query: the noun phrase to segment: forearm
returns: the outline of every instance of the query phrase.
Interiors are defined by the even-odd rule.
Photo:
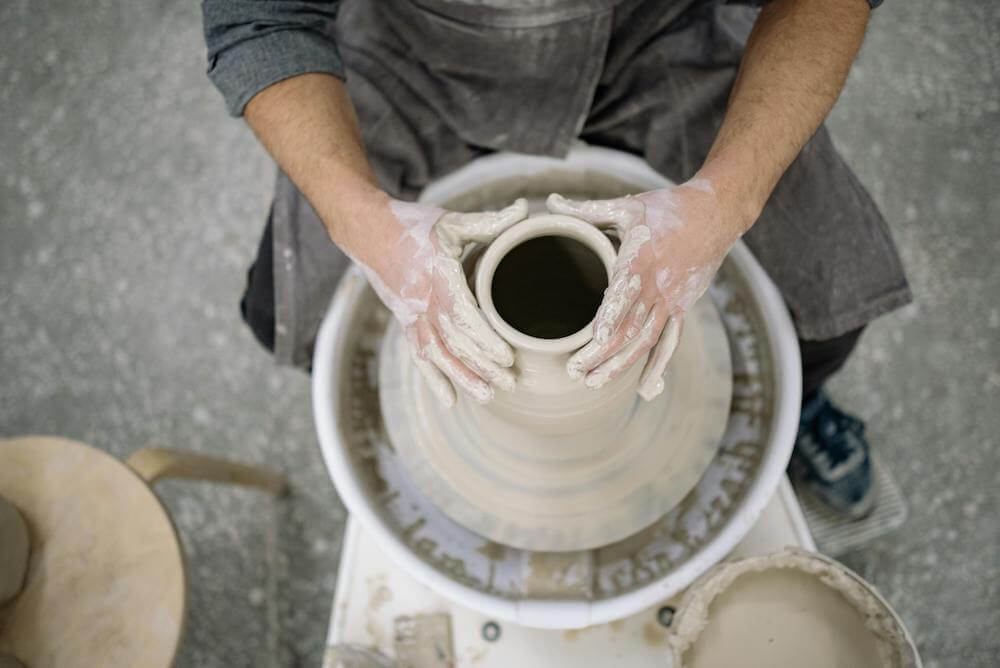
[[[865,0],[773,0],[762,9],[750,36],[722,126],[698,176],[709,180],[716,192],[735,204],[735,223],[740,234],[753,224],[781,176],[825,118],[839,95],[862,41],[870,10]]]
[[[379,246],[379,236],[386,232],[384,208],[388,198],[379,186],[364,151],[358,122],[343,82],[336,77],[324,74],[304,74],[289,78],[266,88],[253,97],[245,108],[245,119],[272,157],[309,200],[323,221],[332,240],[357,259],[371,263],[371,256]]]

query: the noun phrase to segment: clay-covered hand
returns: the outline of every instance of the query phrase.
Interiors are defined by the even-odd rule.
[[[616,231],[621,243],[613,274],[595,318],[593,339],[571,357],[566,369],[573,379],[583,378],[586,385],[596,389],[627,370],[652,349],[640,377],[638,393],[648,401],[662,392],[664,371],[678,343],[684,314],[706,290],[728,251],[743,230],[734,216],[725,211],[707,180],[694,179],[681,185],[610,200],[570,201],[557,194],[550,195],[546,204],[551,212],[575,217],[600,226],[612,226]]]
[[[511,347],[488,324],[470,290],[462,264],[462,256],[467,249],[476,244],[489,242],[509,227],[527,217],[527,202],[520,199],[503,210],[496,212],[458,213],[427,205],[391,200],[384,204],[389,213],[379,206],[379,232],[367,254],[368,262],[356,260],[376,292],[400,322],[416,363],[432,391],[449,407],[456,401],[455,386],[480,402],[488,402],[493,396],[494,386],[513,391],[515,380],[509,367],[514,363]]]

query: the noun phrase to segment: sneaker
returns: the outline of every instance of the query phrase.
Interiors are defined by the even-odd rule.
[[[828,396],[820,390],[813,398],[803,404],[795,447],[793,451],[790,469],[795,477],[812,493],[833,509],[853,519],[862,519],[872,512],[875,497],[869,445],[864,436],[864,424],[859,420],[843,412],[831,403]]]

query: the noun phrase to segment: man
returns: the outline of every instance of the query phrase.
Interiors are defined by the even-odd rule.
[[[590,343],[573,356],[566,371],[594,388],[648,355],[639,390],[645,399],[655,395],[687,309],[702,294],[731,245],[742,236],[782,291],[797,326],[803,358],[804,403],[795,460],[809,486],[834,507],[856,518],[870,511],[873,499],[868,448],[861,423],[831,405],[821,384],[844,363],[868,320],[910,301],[909,289],[885,223],[867,192],[840,159],[821,123],[837,98],[863,38],[873,0],[772,0],[758,12],[712,0],[450,0],[312,1],[204,0],[209,72],[233,115],[243,115],[280,167],[275,199],[242,307],[249,325],[281,362],[307,366],[319,320],[346,262],[338,247],[360,265],[376,291],[400,321],[427,382],[445,402],[453,402],[456,388],[483,402],[514,383],[511,350],[484,321],[461,275],[457,258],[468,241],[485,242],[527,214],[523,201],[496,213],[458,214],[410,202],[429,181],[497,149],[562,156],[576,138],[640,155],[679,186],[607,202],[571,202],[553,194],[549,209],[617,228],[623,246]]]

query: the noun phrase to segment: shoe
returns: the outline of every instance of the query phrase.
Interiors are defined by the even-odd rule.
[[[800,483],[831,508],[855,520],[865,518],[874,509],[875,491],[868,443],[864,435],[864,423],[845,413],[831,403],[828,396],[821,390],[803,405],[790,470]]]

